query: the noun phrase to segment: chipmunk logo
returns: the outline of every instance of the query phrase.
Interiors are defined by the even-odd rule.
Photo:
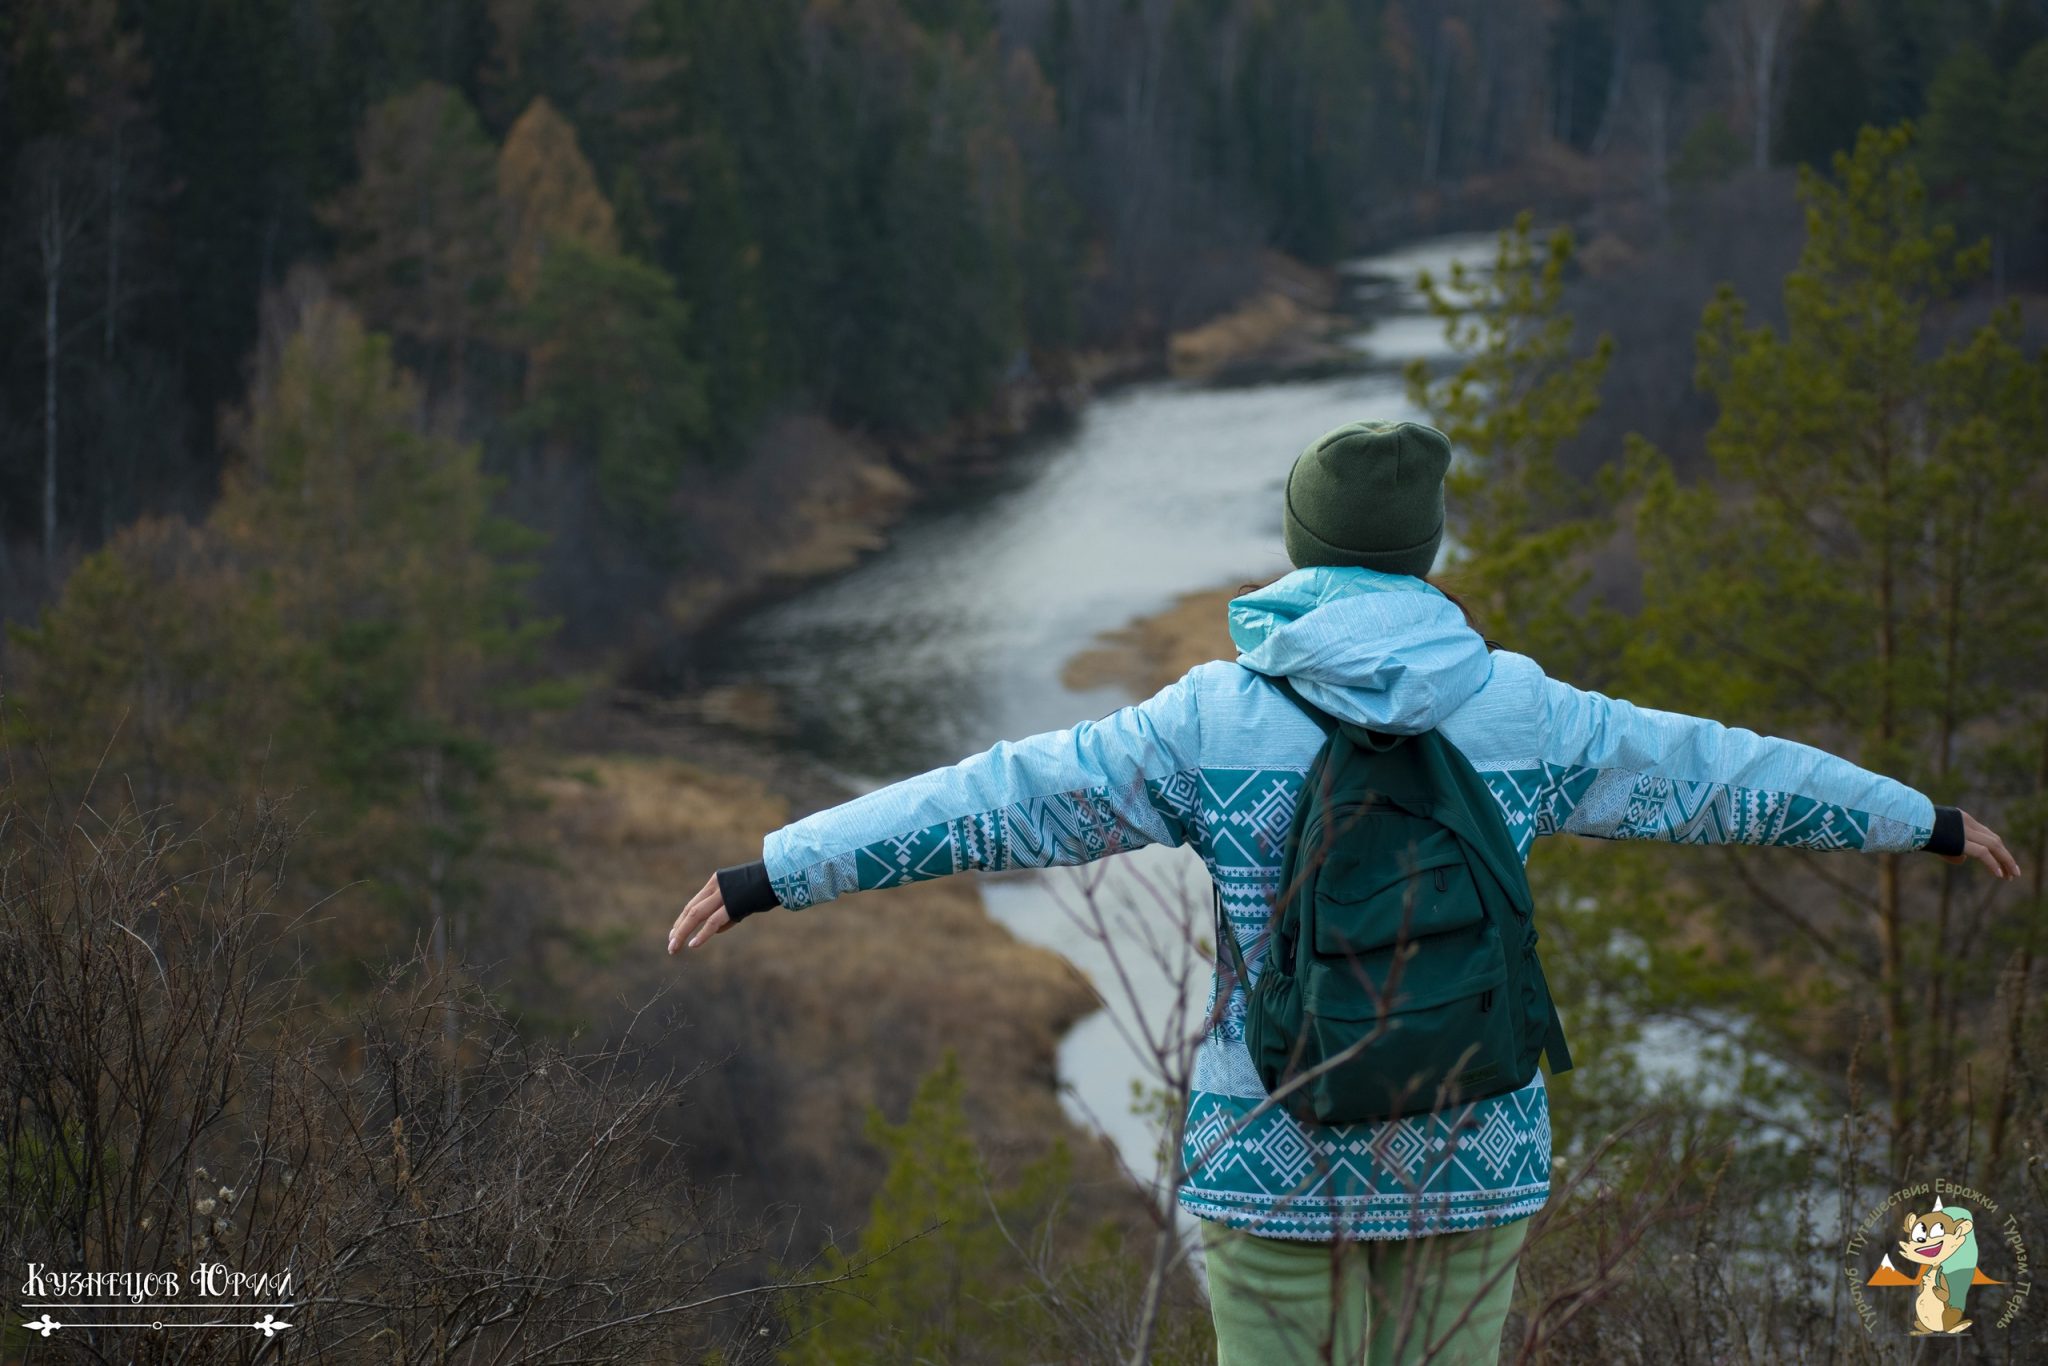
[[[1910,1281],[1918,1286],[1911,1311],[1913,1335],[1956,1334],[1967,1330],[1973,1321],[1966,1313],[1967,1298],[1972,1284],[1997,1284],[1978,1270],[1979,1251],[1975,1222],[1966,1206],[1949,1205],[1922,1213],[1909,1211],[1903,1216],[1896,1248],[1901,1258],[1914,1269]],[[1887,1268],[1895,1270],[1888,1252],[1878,1274]]]
[[[1997,1224],[1998,1203],[1974,1190],[1939,1180],[1894,1193],[1855,1233],[1846,1250],[1855,1269],[1868,1239],[1884,1249],[1875,1269],[1852,1283],[1857,1310],[1867,1330],[1876,1331],[1877,1314],[1862,1292],[1864,1286],[1911,1288],[1906,1331],[1910,1336],[1961,1335],[1984,1317],[1984,1307],[1971,1305],[1972,1293],[1977,1287],[2009,1287],[1996,1325],[2003,1328],[2024,1304],[2031,1287],[2027,1255],[2015,1217]],[[1980,1234],[2004,1243],[2004,1255],[1996,1263],[2008,1280],[1994,1279],[1980,1265]]]

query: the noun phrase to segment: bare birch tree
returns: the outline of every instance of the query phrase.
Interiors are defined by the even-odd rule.
[[[1724,0],[1710,15],[1709,26],[1728,59],[1751,135],[1753,167],[1761,170],[1769,165],[1779,81],[1789,43],[1789,31],[1799,9],[1799,0]]]
[[[42,564],[46,581],[55,582],[59,527],[58,497],[64,428],[61,374],[67,349],[68,277],[76,268],[97,209],[95,187],[78,174],[79,151],[71,140],[52,137],[36,142],[22,157],[17,203],[22,204],[40,297],[40,345],[42,364],[42,471],[40,505]]]

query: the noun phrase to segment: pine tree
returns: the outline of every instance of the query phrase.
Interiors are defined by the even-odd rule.
[[[1994,229],[1998,194],[2005,176],[2005,81],[1982,48],[1965,43],[1942,64],[1933,79],[1919,133],[1919,151],[1925,180],[1941,199],[1947,212],[1964,232],[1974,236]]]
[[[132,783],[145,805],[167,804],[194,822],[260,791],[298,789],[315,822],[301,848],[300,873],[329,888],[360,880],[411,929],[432,929],[444,964],[460,957],[472,869],[505,797],[490,737],[504,715],[540,699],[529,690],[535,648],[551,628],[523,600],[532,537],[489,513],[494,484],[480,473],[477,449],[424,430],[419,387],[392,363],[389,340],[366,331],[351,310],[301,277],[277,307],[249,403],[228,425],[238,458],[218,504],[201,527],[145,519],[86,561],[36,627],[14,634],[12,699],[69,779]],[[367,939],[355,949],[389,930],[357,921]]]
[[[1950,8],[1934,0],[1870,0],[1868,21],[1871,33],[1872,117],[1883,126],[1918,117],[1925,106],[1927,86],[1948,45],[1943,28],[1943,9]]]
[[[2007,80],[2006,107],[2002,123],[2006,170],[2005,181],[2010,197],[2006,204],[2015,236],[2022,241],[2048,233],[2048,39],[2029,48],[2015,64]]]
[[[674,258],[688,265],[677,291],[688,307],[697,336],[711,343],[695,348],[703,363],[715,447],[734,453],[743,449],[753,422],[773,396],[774,385],[762,298],[763,252],[752,226],[740,163],[722,129],[712,125],[696,136],[687,162],[693,190],[673,221]]]
[[[34,624],[11,625],[6,718],[12,740],[32,745],[44,770],[70,800],[114,792],[147,810],[171,809],[195,818],[231,806],[249,787],[265,747],[275,737],[292,735],[303,670],[299,652],[216,537],[177,519],[146,517],[131,523],[78,565]]]
[[[828,1249],[818,1280],[860,1269],[859,1295],[826,1295],[789,1304],[787,1311],[795,1339],[780,1359],[790,1366],[834,1366],[838,1363],[1031,1360],[1048,1327],[1045,1310],[1033,1294],[1004,1295],[1006,1274],[1016,1262],[1004,1225],[1021,1237],[1069,1182],[1069,1161],[1063,1145],[1024,1170],[1009,1188],[995,1191],[967,1127],[963,1083],[956,1055],[949,1049],[941,1065],[922,1081],[903,1123],[891,1125],[877,1109],[869,1109],[868,1134],[890,1161],[854,1253]]]
[[[2048,39],[2048,20],[2039,11],[2039,6],[2031,0],[2000,0],[1986,43],[2002,72],[2011,72],[2023,55],[2037,44]]]
[[[1707,111],[1687,134],[1672,162],[1669,178],[1675,187],[1702,186],[1724,181],[1744,164],[1745,150],[1740,136],[1718,111]]]
[[[1709,439],[1717,480],[1687,489],[1653,458],[1634,532],[1644,563],[1644,612],[1626,641],[1631,695],[1828,747],[1993,820],[2000,796],[2048,781],[2003,757],[2010,742],[2024,755],[2048,740],[2048,713],[2040,689],[2048,600],[2043,367],[2026,356],[2013,310],[1938,354],[1929,354],[1930,312],[1985,266],[1983,249],[1957,251],[1951,230],[1935,225],[1903,130],[1866,130],[1829,179],[1802,173],[1809,237],[1785,289],[1785,330],[1753,324],[1743,303],[1725,289],[1704,315],[1699,378],[1721,407]],[[1767,1018],[1790,1002],[1876,1002],[1894,1170],[1912,1170],[1927,1153],[1960,1161],[1966,1096],[1961,1065],[1991,1041],[1982,1001],[1965,988],[1992,981],[2019,945],[2018,925],[1967,906],[1954,869],[1888,854],[1837,869],[1806,858],[1769,881],[1737,850],[1725,867],[1741,888],[1704,897],[1691,912],[1713,923],[1712,941],[1741,950],[1751,984],[1742,997]],[[1812,1043],[1811,1027],[1789,1013],[1774,1021],[1792,1052]]]
[[[1446,481],[1448,548],[1435,578],[1460,595],[1483,633],[1538,661],[1548,674],[1582,687],[1613,687],[1627,619],[1593,590],[1591,565],[1614,537],[1619,484],[1606,474],[1589,487],[1565,476],[1558,455],[1596,409],[1613,342],[1603,335],[1588,346],[1575,340],[1576,323],[1562,304],[1576,249],[1562,229],[1539,241],[1526,212],[1500,237],[1492,263],[1478,269],[1455,262],[1447,280],[1425,274],[1420,285],[1459,360],[1447,374],[1418,361],[1408,371],[1409,400],[1450,436],[1457,453]],[[1559,1153],[1581,1154],[1637,1111],[1642,1081],[1631,1061],[1648,990],[1628,952],[1642,901],[1629,881],[1636,870],[1561,843],[1530,863],[1532,889],[1542,909],[1545,965],[1556,988],[1576,1003],[1570,1021],[1574,1048],[1602,1059],[1599,1069],[1581,1069],[1549,1083],[1570,1097],[1554,1111]]]
[[[583,41],[570,0],[488,0],[489,24],[492,31],[491,52],[482,74],[483,103],[495,127],[504,127],[539,100],[572,114],[582,106],[594,81],[593,63]]]
[[[431,927],[444,966],[463,956],[470,865],[483,847],[504,794],[490,735],[504,708],[522,705],[520,687],[551,624],[530,612],[522,590],[535,540],[489,511],[495,483],[481,472],[478,449],[426,429],[419,386],[393,363],[389,340],[367,331],[347,305],[300,281],[263,356],[249,402],[229,426],[237,457],[209,525],[242,561],[284,634],[300,643],[302,701],[287,751],[305,755],[317,783],[347,816],[346,837],[333,856],[423,927]]]
[[[1410,399],[1444,431],[1460,454],[1446,478],[1446,502],[1458,555],[1446,567],[1483,622],[1512,624],[1517,646],[1567,677],[1594,680],[1608,667],[1616,619],[1581,593],[1590,578],[1586,554],[1612,531],[1611,517],[1599,492],[1569,479],[1558,466],[1558,452],[1597,407],[1599,386],[1611,356],[1612,340],[1603,336],[1578,355],[1572,319],[1560,305],[1574,249],[1570,234],[1560,229],[1539,247],[1526,211],[1501,235],[1491,270],[1476,270],[1454,260],[1446,281],[1425,273],[1419,284],[1462,364],[1440,377],[1418,360],[1406,372]]]

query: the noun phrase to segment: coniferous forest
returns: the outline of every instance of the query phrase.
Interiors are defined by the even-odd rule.
[[[1116,989],[996,922],[966,877],[745,925],[680,969],[654,946],[711,869],[760,857],[761,835],[925,754],[911,745],[847,758],[771,677],[735,676],[747,618],[892,554],[898,529],[1014,486],[1118,400],[1308,393],[1372,378],[1452,438],[1450,582],[1487,632],[1580,686],[1816,743],[1998,825],[2026,875],[2001,887],[1916,854],[1858,860],[1553,841],[1531,865],[1550,975],[1585,1066],[1555,1083],[1556,1193],[1524,1260],[1503,1361],[1888,1361],[1839,1273],[1859,1200],[1935,1175],[1994,1192],[2048,1246],[2042,958],[2048,864],[2048,3],[2023,0],[7,0],[0,21],[0,1232],[2,1361],[1208,1362],[1209,1313],[1168,1211],[1061,1102],[1059,1043]],[[289,1276],[290,1332],[33,1327],[28,1269]],[[1232,650],[1220,623],[1250,564],[1177,585],[1180,610],[1107,622],[1112,685],[1137,698]],[[1400,363],[1346,345],[1373,317],[1351,263],[1454,237],[1482,248],[1400,282],[1445,344]],[[1963,1343],[1958,1361],[2038,1360],[2048,1323],[2002,1259],[2015,1314]],[[960,700],[936,685],[847,703],[889,737]],[[1132,521],[1174,516],[1155,475],[1115,467],[1077,496],[1127,500]],[[1176,1145],[1187,1076],[1165,1052],[1134,1103]],[[1666,1085],[1642,1059],[1684,1044],[1731,1081]],[[1032,583],[1002,581],[979,615],[1030,617]],[[1277,420],[1248,463],[1316,436]],[[1057,573],[1114,576],[1107,547]]]

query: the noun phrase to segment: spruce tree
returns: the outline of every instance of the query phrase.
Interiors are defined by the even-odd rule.
[[[702,455],[709,424],[703,373],[690,352],[689,313],[666,274],[652,265],[571,239],[557,239],[545,260],[521,322],[529,345],[529,396],[519,420],[548,441],[554,456],[587,463],[606,518],[659,564],[674,566],[687,558],[674,508],[685,468]]]
[[[1051,1320],[1040,1298],[1015,1280],[1021,1264],[1011,1240],[1028,1232],[1068,1183],[1070,1162],[1062,1145],[1026,1168],[1008,1188],[996,1189],[967,1128],[964,1086],[956,1056],[949,1050],[940,1066],[922,1081],[903,1121],[893,1125],[871,1106],[867,1133],[890,1162],[853,1253],[829,1248],[815,1280],[859,1271],[859,1295],[825,1293],[788,1304],[793,1340],[780,1359],[789,1366],[837,1366],[841,1363],[1030,1360],[1049,1330]]]

